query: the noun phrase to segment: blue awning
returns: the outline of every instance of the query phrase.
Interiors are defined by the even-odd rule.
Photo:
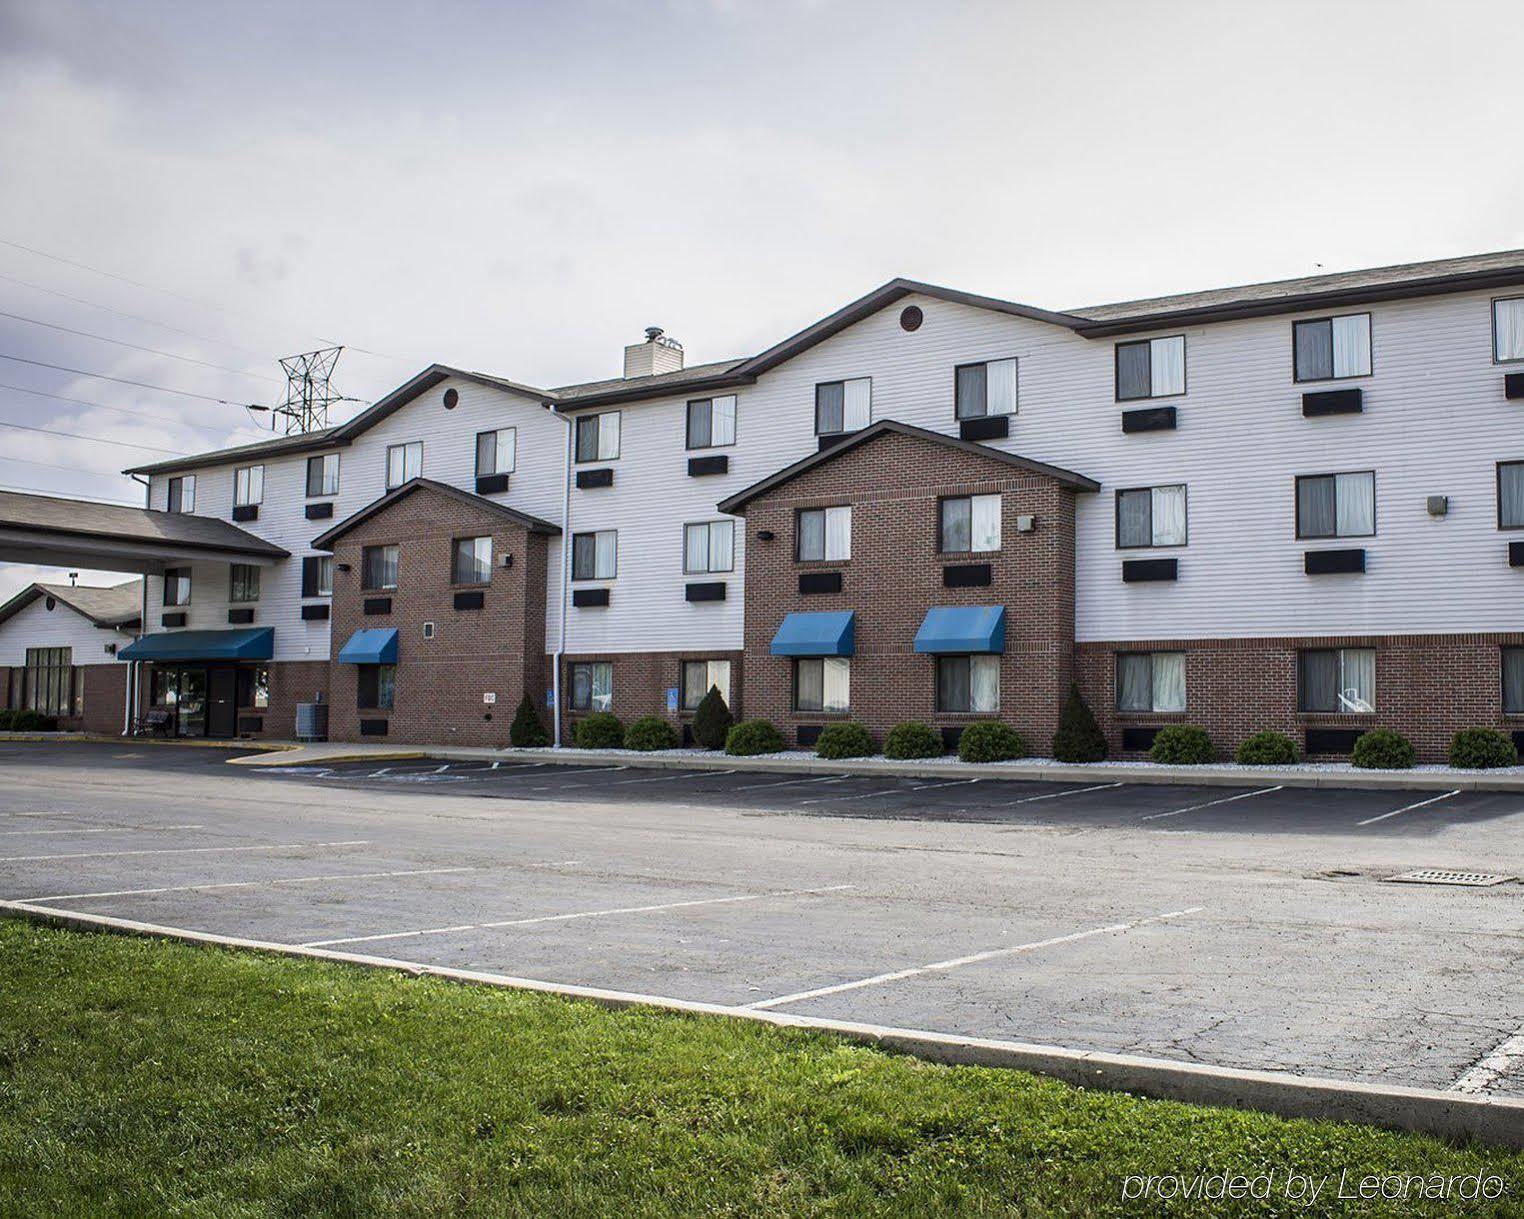
[[[270,660],[273,655],[274,627],[219,630],[183,630],[146,634],[119,650],[117,658],[132,661],[183,662],[218,660]]]
[[[920,653],[1002,653],[1005,648],[1005,606],[981,606],[977,607],[934,607],[929,609],[914,639],[914,651]]]
[[[854,650],[854,611],[837,612],[796,612],[787,614],[772,642],[770,650],[773,655],[788,656],[851,656]]]
[[[356,630],[339,652],[337,659],[340,663],[359,664],[395,664],[397,660],[398,632],[396,628],[374,628]]]

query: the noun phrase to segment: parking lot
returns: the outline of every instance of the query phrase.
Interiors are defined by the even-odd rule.
[[[1524,884],[1469,888],[1387,883],[1386,877],[1416,868],[1524,872],[1524,797],[1505,794],[1123,784],[1111,773],[1083,783],[816,775],[493,762],[403,762],[260,770],[224,766],[224,750],[128,744],[0,747],[0,898],[171,926],[653,995],[1173,1059],[1524,1096]]]

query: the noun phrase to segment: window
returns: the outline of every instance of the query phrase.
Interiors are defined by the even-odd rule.
[[[579,463],[614,460],[620,456],[621,438],[621,419],[619,411],[579,416],[576,421],[575,460]]]
[[[1182,712],[1186,710],[1186,678],[1185,653],[1184,652],[1118,653],[1116,657],[1116,706],[1120,712]]]
[[[1001,549],[1001,496],[997,494],[947,498],[940,501],[940,550],[945,553],[962,552],[992,552]]]
[[[1524,360],[1524,297],[1517,297],[1493,301],[1494,361],[1501,362]]]
[[[999,710],[1000,661],[999,655],[972,655],[968,656],[939,656],[936,660],[936,705],[939,712],[995,712]]]
[[[1116,344],[1115,351],[1116,400],[1124,401],[1179,395],[1186,393],[1185,336],[1161,338]]]
[[[607,711],[611,709],[613,679],[611,662],[580,662],[569,665],[571,692],[571,709],[575,711]]]
[[[1497,471],[1498,487],[1498,522],[1501,529],[1524,528],[1524,461],[1498,463]]]
[[[851,558],[851,507],[833,507],[831,508],[801,510],[797,518],[797,556],[799,560],[846,560]]]
[[[235,469],[234,506],[248,506],[261,504],[263,495],[264,465],[255,465]]]
[[[172,513],[190,513],[195,511],[196,476],[178,476],[168,479],[167,496],[167,510]]]
[[[395,665],[375,664],[357,665],[357,708],[363,710],[379,710],[390,711],[394,708]]]
[[[736,414],[736,396],[730,395],[709,399],[690,401],[687,405],[687,424],[686,447],[692,449],[729,446],[735,444]]]
[[[846,657],[813,657],[795,659],[795,710],[802,712],[818,712],[835,713],[848,711],[850,704],[849,695],[850,663]]]
[[[395,544],[362,547],[362,589],[367,591],[394,590],[398,587],[399,547]]]
[[[1368,376],[1371,372],[1371,315],[1366,313],[1294,322],[1294,379],[1299,382]]]
[[[492,563],[492,541],[490,537],[454,539],[452,547],[452,560],[451,579],[453,584],[485,584],[490,582]]]
[[[1370,714],[1375,712],[1375,650],[1363,648],[1304,650],[1299,655],[1299,710],[1306,712],[1332,712]]]
[[[332,592],[333,556],[307,556],[302,559],[302,597],[330,596]]]
[[[607,530],[573,535],[572,577],[573,581],[594,580],[607,580],[615,578],[617,567],[617,531]]]
[[[165,570],[164,577],[163,602],[165,607],[185,606],[190,604],[191,594],[191,568],[170,568]]]
[[[231,602],[255,602],[259,600],[260,592],[260,569],[255,565],[230,563],[230,591],[229,598]]]
[[[867,427],[871,420],[871,378],[857,378],[849,380],[821,383],[816,386],[816,435],[830,435],[852,432]]]
[[[728,572],[733,570],[733,544],[734,522],[728,521],[684,525],[684,573],[689,574]]]
[[[421,476],[422,454],[423,445],[420,441],[388,446],[386,453],[386,489],[391,490]]]
[[[269,668],[263,664],[239,668],[237,672],[236,686],[237,706],[242,709],[267,709],[269,704]]]
[[[1502,653],[1503,710],[1506,715],[1524,715],[1524,648],[1516,647],[1504,647]]]
[[[516,428],[506,428],[476,434],[476,477],[482,477],[497,474],[508,474],[514,471],[516,463]]]
[[[1187,489],[1184,484],[1123,490],[1117,493],[1117,548],[1135,548],[1184,546],[1188,538],[1187,513]]]
[[[699,660],[681,662],[681,708],[687,711],[695,710],[711,688],[717,689],[728,707],[730,703],[730,660]]]
[[[955,415],[959,419],[1016,414],[1018,399],[1018,361],[1011,358],[988,362],[962,365],[955,368]]]
[[[1296,505],[1297,537],[1305,539],[1369,536],[1375,535],[1374,472],[1367,471],[1300,477],[1296,478]]]
[[[335,453],[310,457],[307,462],[306,473],[306,494],[309,498],[336,495],[339,489],[339,454]]]
[[[76,682],[72,661],[72,649],[67,647],[26,648],[26,671],[27,707],[45,715],[65,716],[82,714],[82,681]]]

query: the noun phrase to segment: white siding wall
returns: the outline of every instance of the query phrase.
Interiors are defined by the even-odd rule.
[[[114,642],[120,648],[133,641],[134,635],[97,627],[88,619],[59,600],[50,612],[43,597],[27,606],[0,625],[0,666],[24,666],[27,648],[70,647],[73,665],[117,664],[116,657],[105,652],[105,646]]]

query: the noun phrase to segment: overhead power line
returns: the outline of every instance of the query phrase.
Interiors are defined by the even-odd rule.
[[[160,392],[165,392],[255,411],[267,411],[272,408],[258,404],[240,402],[219,397],[131,380],[30,359],[0,352],[0,358],[30,365]]]
[[[229,429],[209,427],[189,422],[171,415],[162,415],[124,407],[107,405],[29,388],[0,383],[0,390],[7,390],[73,404],[93,409],[113,411],[136,418],[151,419],[202,432],[225,439]]]
[[[68,438],[125,448],[162,453],[174,456],[185,456],[184,451],[165,448],[158,446],[128,442],[70,432],[0,421],[2,427],[60,437]]]
[[[57,324],[0,310],[1,317],[90,339],[105,342],[158,356],[235,374],[278,383],[277,379],[268,375],[207,361],[80,330]]]

